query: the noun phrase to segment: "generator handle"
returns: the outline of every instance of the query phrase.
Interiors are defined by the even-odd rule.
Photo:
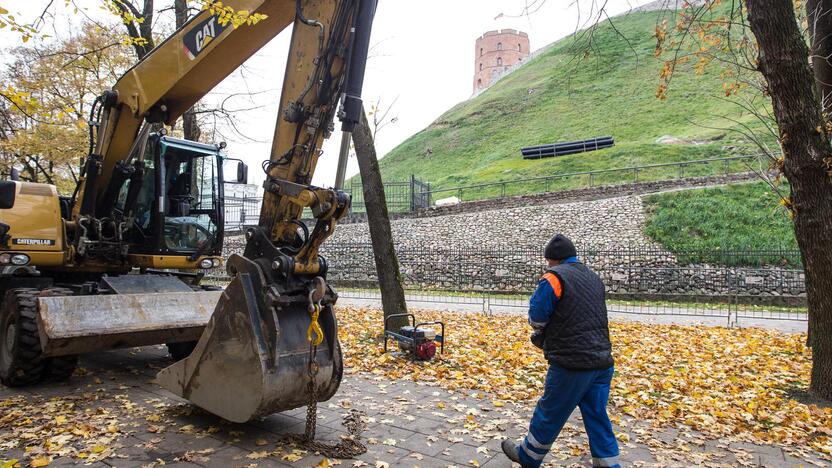
[[[393,314],[385,317],[384,324],[384,328],[386,332],[388,329],[388,323],[390,319],[402,317],[407,317],[410,319],[409,324],[414,327],[415,323],[415,315],[411,313],[405,313],[403,314]]]
[[[440,342],[440,353],[444,354],[445,330],[445,326],[444,322],[438,321],[434,321],[430,322],[420,322],[414,326],[414,336],[415,336],[420,326],[435,325],[439,325],[441,328],[441,336],[442,338]]]
[[[415,315],[410,313],[406,313],[402,314],[393,314],[384,318],[384,345],[383,349],[386,354],[388,347],[388,323],[390,319],[402,317],[408,317],[410,325],[415,327]]]

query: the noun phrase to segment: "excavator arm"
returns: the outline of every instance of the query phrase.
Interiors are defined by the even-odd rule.
[[[334,118],[338,116],[348,137],[363,112],[360,98],[376,0],[225,0],[224,7],[267,16],[263,21],[235,28],[223,22],[222,15],[209,10],[199,13],[135,65],[91,106],[91,145],[73,198],[59,198],[54,187],[5,182],[0,189],[0,213],[9,224],[0,223],[0,263],[32,264],[42,276],[21,279],[38,288],[37,335],[18,336],[23,327],[0,327],[0,344],[23,343],[31,348],[13,347],[29,368],[20,367],[17,359],[0,359],[0,381],[17,385],[39,381],[48,358],[71,362],[66,356],[112,348],[166,343],[189,348],[202,331],[191,355],[160,372],[157,380],[162,386],[213,413],[236,422],[329,399],[339,387],[343,369],[334,306],[338,294],[326,283],[327,261],[317,252],[351,204],[349,196],[342,191],[310,185],[324,141],[334,130]],[[244,255],[231,255],[226,264],[233,281],[222,292],[197,289],[201,275],[169,270],[217,267],[220,259],[204,257],[220,253],[222,233],[221,147],[168,138],[150,131],[161,124],[169,125],[271,39],[292,24],[293,30],[271,152],[264,160],[264,199],[258,225],[247,230]],[[0,277],[0,291],[7,299],[0,308],[0,324],[19,316],[19,308],[35,299],[31,289],[9,289],[6,277]],[[311,228],[299,219],[306,208],[316,218]]]
[[[98,138],[96,153],[101,155],[101,173],[106,174],[133,151],[130,145],[116,142],[136,140],[142,118],[169,123],[273,36],[290,24],[294,25],[271,153],[262,166],[266,174],[264,198],[258,226],[247,230],[244,255],[231,255],[226,266],[233,280],[224,291],[202,335],[190,356],[161,371],[156,379],[163,387],[228,420],[240,422],[259,416],[327,400],[337,391],[344,370],[333,307],[338,296],[326,282],[327,261],[317,253],[322,242],[333,233],[337,221],[349,211],[350,197],[339,190],[310,186],[324,139],[333,134],[336,113],[348,137],[363,112],[360,98],[376,0],[242,0],[226,2],[230,7],[268,15],[267,19],[253,26],[218,28],[215,18],[204,11],[156,49],[114,86],[115,97]],[[307,207],[316,220],[311,230],[299,219]],[[177,78],[154,79],[159,70],[177,70]],[[110,190],[96,186],[98,196],[109,196]]]
[[[170,124],[285,27],[294,24],[271,153],[262,165],[267,177],[259,225],[246,231],[247,244],[243,255],[231,255],[226,266],[234,279],[222,295],[192,355],[159,373],[158,383],[207,410],[233,421],[246,421],[254,417],[309,404],[330,398],[339,386],[343,368],[333,306],[338,295],[325,282],[327,263],[317,252],[321,244],[333,232],[336,222],[349,210],[350,197],[341,191],[310,186],[324,140],[334,131],[334,118],[341,108],[342,131],[351,132],[363,111],[360,97],[376,0],[227,0],[226,7],[267,15],[265,21],[233,28],[206,10],[197,15],[126,73],[97,103],[100,110],[93,149],[88,157],[73,210],[73,221],[105,216],[125,178],[125,168],[141,149],[145,122]],[[310,230],[299,218],[306,207],[315,215],[315,226]]]

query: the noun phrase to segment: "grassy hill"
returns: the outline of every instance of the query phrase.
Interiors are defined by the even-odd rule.
[[[575,41],[570,37],[563,39],[480,95],[453,107],[428,127],[408,139],[385,156],[380,162],[384,180],[405,180],[412,174],[440,188],[562,173],[727,156],[724,146],[737,146],[740,153],[754,152],[752,146],[730,131],[708,129],[704,127],[724,128],[736,125],[718,116],[729,115],[754,127],[759,126],[751,117],[741,116],[738,107],[721,99],[723,81],[717,66],[697,76],[689,66],[678,67],[667,100],[659,101],[655,96],[661,62],[653,56],[656,41],[652,36],[658,17],[668,13],[640,12],[614,18],[615,28],[629,40],[629,44],[605,21],[594,35],[594,50],[588,58],[577,60],[574,53]],[[532,161],[522,160],[519,150],[525,146],[588,138],[612,134],[616,140],[616,148],[590,153]],[[663,135],[698,141],[694,144],[659,144],[655,141]]]
[[[682,263],[696,263],[705,262],[750,265],[770,264],[795,266],[799,264],[799,256],[780,252],[798,250],[793,225],[772,189],[764,181],[720,187],[656,194],[644,198],[649,213],[644,233],[680,256]],[[758,255],[737,257],[723,255],[722,251],[742,251],[747,250],[759,251]],[[788,194],[788,186],[782,186],[779,191]],[[691,254],[689,250],[699,250]]]

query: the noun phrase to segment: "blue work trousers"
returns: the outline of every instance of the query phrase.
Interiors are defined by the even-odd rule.
[[[594,467],[619,467],[619,448],[606,409],[614,367],[603,370],[575,371],[565,369],[555,364],[550,364],[546,379],[544,393],[537,405],[531,421],[528,434],[518,448],[519,456],[524,467],[539,467],[576,406],[580,408],[585,429],[588,436]]]

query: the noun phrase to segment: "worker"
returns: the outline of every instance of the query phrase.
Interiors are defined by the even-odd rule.
[[[533,330],[531,341],[542,350],[549,364],[543,395],[538,402],[532,417],[528,433],[520,444],[508,439],[502,442],[502,449],[509,459],[526,467],[539,467],[576,406],[580,408],[592,455],[593,467],[620,467],[618,445],[606,410],[613,373],[613,363],[603,282],[596,274],[578,260],[575,246],[567,236],[558,234],[547,243],[544,252],[547,268],[530,300],[529,322]]]

